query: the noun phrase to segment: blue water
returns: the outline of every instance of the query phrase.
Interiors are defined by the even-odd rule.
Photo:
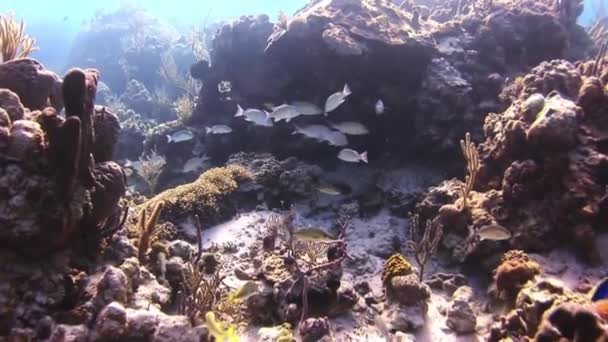
[[[85,22],[92,18],[99,9],[107,13],[112,12],[125,4],[141,6],[153,15],[169,22],[178,24],[182,27],[200,26],[208,15],[211,21],[228,19],[249,14],[267,14],[274,18],[281,10],[289,15],[308,2],[304,0],[223,0],[219,1],[201,0],[172,0],[168,1],[152,0],[142,1],[106,0],[59,0],[51,1],[29,0],[1,0],[0,12],[13,11],[17,18],[24,18],[26,22],[26,31],[32,37],[36,38],[40,51],[35,52],[32,56],[38,59],[48,67],[55,70],[64,70],[67,57],[72,43]]]
[[[113,11],[126,4],[142,6],[155,16],[183,27],[200,26],[208,15],[210,20],[224,20],[248,14],[267,14],[275,18],[280,10],[289,15],[293,13],[308,2],[307,0],[222,0],[218,1],[202,0],[172,0],[168,1],[160,0],[135,1],[115,0],[85,0],[79,1],[69,0],[42,1],[38,0],[2,0],[0,7],[0,12],[14,11],[18,18],[25,18],[27,23],[27,33],[37,39],[37,43],[41,50],[32,55],[41,61],[48,67],[55,70],[62,70],[66,68],[65,62],[69,53],[72,42],[82,27],[99,9],[107,13]],[[595,11],[601,7],[601,3],[607,0],[585,0],[585,11],[578,20],[584,25],[589,25],[595,17]]]

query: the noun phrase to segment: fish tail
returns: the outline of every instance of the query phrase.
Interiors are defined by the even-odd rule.
[[[243,116],[244,115],[244,111],[242,107],[239,105],[237,105],[237,111],[234,116],[237,117]]]
[[[361,152],[360,157],[361,161],[365,162],[363,163],[368,163],[368,152],[366,151],[362,153]]]
[[[342,91],[344,96],[348,96],[353,93],[352,92],[348,85],[349,84],[345,84],[344,89],[343,87],[343,91]]]
[[[209,127],[205,127],[205,131],[207,135],[208,134],[213,130]]]
[[[172,139],[170,135],[166,135],[167,138],[167,142],[170,143],[172,142]]]

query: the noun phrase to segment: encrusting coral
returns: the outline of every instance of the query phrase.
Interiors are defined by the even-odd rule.
[[[227,165],[229,166],[211,169],[202,174],[196,181],[167,190],[155,196],[141,206],[146,207],[159,201],[163,201],[165,205],[163,209],[162,217],[168,219],[183,219],[195,214],[199,215],[202,221],[217,220],[221,218],[227,208],[226,204],[220,202],[224,199],[238,188],[239,184],[250,179],[250,175],[244,168],[234,165]]]
[[[407,259],[407,258],[401,254],[394,254],[387,259],[384,265],[382,272],[382,280],[384,284],[389,284],[391,279],[396,276],[410,275],[413,271],[413,267]]]
[[[515,296],[527,281],[531,280],[540,273],[540,268],[539,264],[530,258],[527,254],[520,250],[511,250],[503,255],[501,263],[494,272],[494,285],[499,294],[503,294],[509,296]]]

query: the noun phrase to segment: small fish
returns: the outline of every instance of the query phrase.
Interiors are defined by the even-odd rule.
[[[168,143],[176,143],[188,141],[193,139],[194,138],[194,134],[189,130],[184,129],[176,132],[171,135],[167,135],[166,138],[167,136]]]
[[[353,149],[345,148],[340,151],[337,157],[341,160],[348,162],[359,163],[357,162],[363,161],[364,163],[368,163],[368,161],[367,152],[359,153]]]
[[[324,140],[325,140],[332,146],[336,146],[340,147],[348,145],[348,140],[345,134],[339,131],[333,131],[327,135]]]
[[[254,109],[252,108],[244,110],[240,105],[238,105],[237,112],[234,116],[237,117],[245,117],[245,121],[252,122],[257,125],[262,126],[269,127],[274,126],[268,112],[263,111],[258,109]]]
[[[301,126],[295,125],[295,131],[291,134],[301,134],[309,138],[316,139],[320,141],[326,140],[326,136],[327,138],[333,132],[330,128],[323,125],[313,124],[311,125]]]
[[[347,122],[342,122],[335,124],[330,124],[332,128],[336,129],[340,131],[345,134],[352,135],[364,135],[369,134],[369,131],[366,126],[358,122],[346,121]]]
[[[380,98],[376,103],[374,109],[375,107],[375,112],[378,116],[379,115],[383,114],[386,108],[384,105],[383,101]]]
[[[507,240],[511,238],[511,232],[502,226],[497,224],[492,224],[481,227],[478,232],[475,234],[479,237],[480,241],[486,240],[497,241]]]
[[[206,134],[227,134],[232,132],[232,128],[226,125],[216,125],[209,127],[205,127],[205,130]]]
[[[324,111],[324,115],[327,116],[329,112],[330,112],[334,110],[344,102],[346,98],[347,97],[352,93],[347,83],[341,92],[337,92],[333,94],[328,97],[325,103]]]
[[[591,301],[593,302],[601,300],[608,299],[608,277],[604,277],[606,278],[601,279],[594,288],[592,292]]]
[[[66,22],[69,18],[68,16],[64,16],[62,19],[62,22]]]
[[[274,119],[275,123],[282,120],[286,120],[284,121],[289,122],[294,118],[301,115],[301,114],[295,106],[285,104],[277,107],[274,107],[272,112],[269,116]]]
[[[218,321],[213,311],[208,311],[205,316],[205,325],[209,331],[210,334],[214,337],[216,341],[227,342],[238,342],[239,339],[236,333],[236,329],[235,325],[231,324],[226,324],[220,321]]]
[[[323,111],[321,108],[314,104],[309,102],[299,101],[295,101],[291,103],[291,105],[296,107],[299,112],[303,115],[318,115],[323,113]]]
[[[379,331],[385,339],[386,342],[390,342],[390,333],[388,328],[383,318],[379,315],[375,315],[374,320],[375,324]]]
[[[206,156],[201,156],[203,157],[195,157],[188,159],[184,165],[182,170],[180,171],[183,173],[188,173],[196,171],[201,169],[202,168],[204,163],[210,159],[210,158]]]
[[[230,300],[235,301],[239,301],[248,299],[248,298],[257,293],[259,289],[259,285],[257,282],[253,281],[247,281],[232,294],[230,296]]]
[[[335,238],[323,230],[319,228],[304,228],[294,232],[294,237],[299,240],[306,241],[326,241],[335,240]]]
[[[318,186],[317,191],[318,191],[324,194],[332,196],[337,196],[342,195],[342,192],[337,188],[333,186],[329,185]]]

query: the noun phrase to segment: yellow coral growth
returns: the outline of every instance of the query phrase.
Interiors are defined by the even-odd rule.
[[[161,201],[165,202],[165,207],[163,213],[163,217],[186,217],[193,214],[198,214],[204,219],[215,217],[221,213],[222,207],[220,201],[226,196],[235,191],[238,187],[239,183],[251,179],[250,173],[243,167],[236,165],[229,165],[224,167],[210,169],[204,173],[194,182],[176,187],[165,191],[152,198],[149,202]],[[149,204],[145,203],[142,205],[146,206]]]
[[[494,276],[494,285],[500,294],[514,295],[521,289],[526,282],[533,279],[536,275],[540,273],[540,265],[533,260],[524,252],[520,250],[510,250],[503,255],[502,262],[495,271]]]
[[[412,266],[405,256],[401,254],[397,253],[389,257],[385,263],[383,268],[382,277],[383,283],[387,284],[393,277],[398,276],[402,276],[411,274],[414,271]]]
[[[18,24],[11,16],[4,15],[0,15],[0,53],[2,57],[2,62],[7,62],[16,59],[26,58],[31,52],[38,50],[35,46],[35,40],[24,34],[25,24],[23,20]]]

